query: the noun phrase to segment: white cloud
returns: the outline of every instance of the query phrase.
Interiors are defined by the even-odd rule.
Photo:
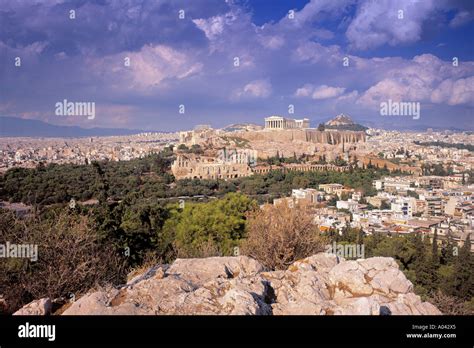
[[[435,103],[447,103],[450,105],[471,104],[472,106],[474,103],[474,76],[470,76],[472,77],[456,80],[448,79],[444,81],[432,92],[431,97],[431,101]]]
[[[282,37],[278,36],[261,36],[259,39],[260,43],[266,48],[273,50],[279,49],[280,48],[285,44],[285,40]]]
[[[130,56],[131,63],[130,67],[132,72],[133,79],[135,86],[147,87],[157,85],[167,78],[173,78],[182,79],[199,72],[202,68],[202,64],[194,61],[194,57],[178,51],[170,47],[162,45],[152,46],[146,45],[137,53],[131,53]]]
[[[309,41],[305,41],[300,43],[292,55],[293,59],[299,62],[310,61],[308,62],[314,63],[325,62],[329,64],[342,64],[342,54],[339,46],[335,45],[328,46],[324,46],[319,43]]]
[[[347,29],[346,34],[353,48],[363,50],[387,44],[394,46],[401,43],[409,43],[418,41],[422,33],[422,25],[431,15],[435,11],[436,7],[439,3],[432,0],[415,1],[407,0],[400,0],[396,1],[388,0],[381,0],[373,1],[365,0],[358,5],[357,13]],[[399,18],[401,14],[403,18]]]
[[[469,22],[474,19],[474,14],[467,11],[459,11],[455,16],[450,22],[449,25],[454,28],[461,26]]]
[[[196,26],[203,31],[208,39],[212,40],[216,38],[224,32],[224,26],[231,23],[233,21],[233,17],[226,15],[220,16],[215,16],[208,19],[197,19],[193,20]]]
[[[314,89],[314,86],[310,84],[306,84],[300,88],[297,89],[295,93],[295,96],[298,97],[307,97],[311,95]]]
[[[314,89],[312,96],[313,99],[325,99],[337,97],[343,94],[345,90],[345,88],[339,87],[333,87],[325,85],[322,85]]]
[[[470,104],[474,99],[473,87],[474,71],[474,63],[470,62],[466,62],[456,67],[449,62],[445,62],[430,54],[419,55],[415,57],[410,61],[404,61],[403,64],[397,64],[385,72],[382,79],[365,91],[357,101],[360,104],[367,106],[377,106],[380,102],[390,99],[398,101],[411,101],[441,103],[447,103],[451,105]]]
[[[346,88],[338,87],[333,87],[325,85],[321,85],[316,87],[311,84],[306,84],[302,87],[297,89],[294,95],[297,97],[307,97],[311,96],[311,98],[316,100],[323,99],[327,99],[341,96],[344,92]]]
[[[127,86],[132,89],[138,89],[144,91],[163,85],[165,79],[183,79],[200,72],[203,68],[203,64],[197,61],[194,56],[186,52],[181,52],[168,46],[162,45],[144,45],[139,52],[125,52],[100,59],[94,59],[91,63],[93,70],[102,75],[106,75],[106,80],[116,81],[115,86]],[[130,66],[125,66],[124,61],[125,57],[130,59]]]
[[[349,93],[344,94],[337,98],[338,101],[345,102],[352,102],[356,100],[359,95],[358,91],[356,90],[353,91]]]
[[[355,0],[312,0],[302,8],[300,11],[296,11],[294,19],[289,19],[288,16],[284,17],[279,23],[296,27],[300,27],[313,22],[317,20],[322,14],[326,15],[330,14],[335,15],[344,12],[347,7],[355,2]]]
[[[256,80],[251,82],[247,84],[242,88],[235,91],[232,97],[233,100],[244,98],[266,98],[270,96],[272,92],[272,88],[271,84],[268,80],[264,80],[260,79],[261,80]]]

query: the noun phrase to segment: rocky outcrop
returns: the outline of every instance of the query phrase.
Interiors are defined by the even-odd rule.
[[[325,125],[330,126],[350,125],[355,124],[352,119],[348,116],[343,114],[339,114],[334,118],[325,123]]]
[[[286,129],[284,130],[274,130],[258,131],[236,132],[233,135],[247,140],[251,142],[257,141],[276,142],[280,142],[288,144],[295,141],[306,142],[316,144],[328,144],[335,145],[345,143],[352,143],[365,142],[366,138],[366,135],[364,131],[339,131],[335,130],[319,131],[316,129]]]
[[[80,298],[66,309],[60,312],[64,315],[99,314],[106,315],[137,314],[144,315],[160,315],[173,314],[190,315],[194,314],[283,315],[347,315],[351,314],[368,315],[428,315],[441,314],[437,308],[413,293],[413,286],[399,269],[397,264],[392,258],[378,257],[353,261],[345,261],[332,254],[322,253],[295,262],[285,271],[266,271],[263,266],[247,256],[231,257],[216,257],[200,259],[179,259],[170,265],[158,265],[135,277],[122,287],[106,290],[94,291]]]
[[[366,135],[364,131],[334,130],[319,131],[316,129],[284,129],[280,130],[273,130],[237,132],[233,132],[231,136],[247,140],[247,146],[257,152],[259,158],[265,158],[273,156],[277,154],[282,157],[300,156],[304,154],[308,155],[321,155],[327,151],[331,152],[335,151],[340,154],[343,144],[346,150],[353,146],[366,141]]]
[[[50,298],[42,298],[44,299],[35,300],[24,306],[13,314],[14,315],[48,315],[51,313],[52,307],[52,303]]]

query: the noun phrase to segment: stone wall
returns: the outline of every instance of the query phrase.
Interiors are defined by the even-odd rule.
[[[186,179],[230,179],[252,175],[253,173],[249,165],[245,163],[220,163],[211,158],[203,157],[188,154],[186,155],[178,155],[176,159],[171,166],[171,171],[177,180]]]
[[[264,140],[269,141],[289,142],[294,141],[301,141],[319,144],[331,144],[335,145],[345,143],[350,143],[365,142],[365,132],[345,131],[320,131],[313,129],[292,129],[288,130],[269,130],[261,131],[239,132],[233,133],[237,136],[252,141]]]

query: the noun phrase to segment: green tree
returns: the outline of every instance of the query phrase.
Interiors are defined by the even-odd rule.
[[[209,256],[201,253],[209,252],[218,255],[232,255],[234,247],[238,246],[241,239],[245,237],[245,223],[246,219],[245,214],[256,207],[256,202],[243,195],[235,193],[229,193],[222,199],[201,204],[187,203],[182,211],[174,214],[173,218],[167,221],[164,226],[164,235],[174,235],[174,245],[176,253],[178,257],[192,257]]]
[[[453,239],[450,233],[449,232],[446,241],[443,243],[441,251],[440,262],[444,265],[453,264],[454,262],[454,244]]]
[[[420,235],[416,233],[414,240],[415,253],[415,258],[413,264],[413,268],[416,278],[416,282],[418,286],[418,292],[426,295],[431,289],[433,281],[433,272],[430,266],[431,266],[428,252],[430,244],[428,235],[422,239]]]
[[[451,294],[465,300],[470,300],[474,295],[474,266],[473,257],[471,251],[470,252],[471,246],[470,235],[468,235],[463,245],[460,250],[459,255],[455,263],[454,270],[453,288],[451,290]]]

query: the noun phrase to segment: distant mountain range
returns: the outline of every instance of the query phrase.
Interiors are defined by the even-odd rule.
[[[422,124],[410,122],[410,120],[406,120],[405,122],[376,122],[369,120],[364,120],[364,124],[371,128],[375,128],[389,130],[407,131],[420,132],[424,132],[431,128],[434,131],[443,131],[462,132],[471,131],[474,129],[471,127],[465,127],[443,126],[437,126],[426,124]]]
[[[36,120],[24,119],[13,117],[0,117],[0,137],[77,137],[100,136],[106,136],[129,135],[143,133],[143,130],[137,130],[117,128],[83,128],[76,126],[63,126],[53,125],[42,121]]]
[[[116,128],[82,128],[78,126],[60,126],[51,124],[38,120],[23,119],[14,117],[0,116],[0,137],[79,137],[102,136],[110,136],[131,135],[146,132],[150,132],[150,130]],[[449,130],[454,132],[467,130],[454,127],[440,127],[425,125],[405,123],[401,122],[394,124],[382,124],[368,120],[363,123],[372,128],[380,128],[389,130],[414,131],[426,131],[429,127],[436,131]],[[323,124],[326,129],[361,131],[368,129],[368,127],[355,123],[348,115],[341,114]],[[227,131],[240,130],[255,130],[262,129],[262,126],[254,124],[233,124],[223,128]]]

